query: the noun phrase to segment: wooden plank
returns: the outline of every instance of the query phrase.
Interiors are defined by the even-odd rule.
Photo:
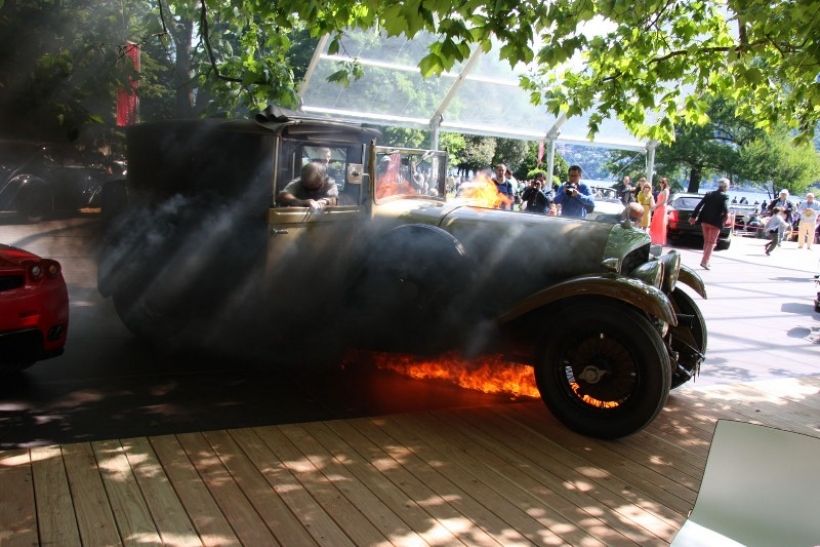
[[[612,475],[605,466],[598,466],[585,459],[582,454],[578,454],[514,420],[507,419],[489,410],[481,410],[473,412],[453,412],[461,420],[493,437],[505,446],[502,454],[508,452],[523,461],[520,465],[525,469],[553,476],[563,480],[566,490],[579,492],[584,497],[614,511],[625,524],[636,524],[648,533],[668,542],[684,520],[680,514],[648,500],[632,490],[628,482]],[[554,427],[564,427],[556,422]]]
[[[177,439],[208,488],[217,504],[235,532],[243,545],[278,545],[278,542],[243,493],[200,432],[177,435]]]
[[[601,519],[561,496],[560,489],[540,487],[528,476],[492,453],[481,448],[478,440],[467,438],[462,435],[459,424],[442,420],[442,411],[435,414],[420,414],[396,416],[392,419],[407,432],[427,440],[443,456],[454,462],[494,491],[499,496],[572,545],[636,544],[636,542],[608,525]]]
[[[392,482],[350,445],[347,439],[342,439],[323,423],[312,423],[301,426],[324,447],[335,461],[344,466],[354,479],[360,482],[368,488],[391,510],[402,518],[427,544],[448,547],[464,545],[460,540],[437,519],[431,516],[413,499]]]
[[[352,504],[336,488],[314,465],[297,450],[277,427],[254,428],[254,430],[268,447],[291,472],[322,508],[333,517],[356,545],[385,545],[390,544],[385,536]]]
[[[265,479],[226,431],[213,431],[203,433],[206,439],[257,512],[282,545],[293,546],[312,546],[317,544],[280,497],[267,483]]]
[[[532,461],[522,453],[511,448],[519,442],[513,436],[503,431],[477,427],[468,419],[472,412],[466,411],[436,412],[433,416],[448,427],[448,435],[452,437],[455,448],[483,462],[499,475],[500,480],[506,480],[532,495],[535,499],[554,507],[583,530],[608,543],[635,543],[643,545],[662,543],[661,539],[653,536],[637,523],[631,521],[618,513],[616,508],[624,503],[623,498],[608,506],[590,495],[590,489],[583,492],[570,482],[575,478],[581,478],[580,473],[573,477],[574,471],[561,466],[557,474],[539,465],[539,461]],[[598,501],[595,507],[590,507],[590,499]]]
[[[80,546],[80,535],[60,446],[54,446],[43,447],[33,448],[31,452],[37,510],[37,516],[40,542],[45,545]]]
[[[349,421],[353,426],[372,441],[384,447],[385,451],[398,461],[419,480],[435,491],[438,496],[448,500],[453,506],[473,523],[503,545],[528,545],[532,543],[528,538],[534,528],[538,528],[537,521],[534,526],[528,522],[525,532],[516,528],[489,509],[450,479],[450,466],[439,460],[432,462],[427,461],[415,452],[420,445],[409,446],[389,435],[385,429],[389,422],[388,418],[377,419],[359,419]],[[560,539],[550,533],[546,539],[560,543]],[[514,518],[515,522],[524,519]]]
[[[533,429],[578,453],[583,453],[585,458],[599,466],[608,468],[610,472],[645,492],[658,502],[681,514],[687,514],[693,507],[697,492],[679,484],[655,471],[623,457],[615,452],[604,442],[577,434],[563,427],[555,427],[544,420],[544,414],[526,405],[511,411],[501,406],[493,408],[508,416],[514,415],[515,419]]]
[[[0,466],[0,545],[18,547],[38,545],[38,535],[34,489],[29,451],[24,449],[17,451],[10,451],[2,455],[2,466]]]
[[[448,498],[441,496],[410,472],[413,463],[404,458],[396,459],[387,452],[387,448],[372,441],[346,421],[328,421],[323,425],[355,450],[365,460],[401,491],[407,497],[427,513],[435,524],[428,533],[439,533],[448,532],[468,545],[488,546],[502,545],[476,524],[469,516],[458,511]]]
[[[174,435],[162,435],[148,438],[151,446],[204,545],[240,545],[239,540],[225,517],[222,513],[199,475]]]
[[[334,459],[332,455],[303,428],[296,425],[280,426],[280,430],[317,470],[321,471],[328,483],[333,484],[391,543],[412,546],[420,546],[428,544],[396,514],[350,472],[345,466]]]
[[[352,541],[337,524],[316,502],[291,472],[268,447],[260,437],[251,429],[239,429],[228,432],[260,472],[268,483],[284,501],[319,545],[330,546],[353,546]]]
[[[402,427],[399,416],[392,416],[382,421],[382,429],[397,441],[405,446],[411,447],[415,454],[430,465],[435,466],[437,471],[487,509],[493,516],[493,520],[500,519],[505,523],[504,527],[516,530],[533,543],[547,545],[560,545],[565,543],[564,539],[551,530],[556,524],[552,520],[549,527],[507,499],[502,497],[494,490],[481,480],[479,471],[466,470],[452,459],[448,458],[432,445],[436,444],[414,432]],[[573,526],[566,533],[576,532]]]
[[[62,452],[82,543],[86,545],[120,545],[121,541],[114,516],[100,475],[92,448],[89,443],[62,445]]]
[[[161,545],[161,540],[147,506],[119,441],[113,441],[97,441],[92,443],[98,466],[120,534],[125,545],[136,545],[140,544]]]
[[[146,438],[132,438],[121,441],[122,448],[139,486],[163,544],[188,546],[201,545],[201,541],[181,502]]]

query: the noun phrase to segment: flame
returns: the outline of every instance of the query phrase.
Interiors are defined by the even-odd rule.
[[[390,370],[417,379],[434,379],[447,381],[463,388],[489,393],[504,393],[535,398],[540,397],[535,381],[533,369],[530,365],[508,362],[500,356],[485,357],[479,362],[466,360],[455,354],[447,354],[431,358],[383,353],[373,353],[372,360],[379,369]]]
[[[581,393],[579,384],[571,380],[570,385],[571,390],[585,403],[591,406],[598,408],[606,409],[617,408],[621,403],[617,401],[605,401],[597,399],[586,394]]]
[[[401,169],[401,156],[398,152],[387,156],[383,156],[380,160],[388,166],[379,168],[384,170],[377,178],[375,189],[376,199],[383,199],[391,196],[408,195],[415,195],[417,192],[409,180],[402,176]]]
[[[512,204],[512,200],[505,195],[499,192],[494,181],[490,177],[480,173],[472,180],[462,185],[459,189],[459,197],[462,198],[471,205],[489,208],[507,208]]]

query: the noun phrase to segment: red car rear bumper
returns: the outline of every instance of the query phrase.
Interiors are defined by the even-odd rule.
[[[30,362],[60,355],[65,344],[69,318],[68,297],[66,286],[62,276],[44,279],[34,283],[27,282],[19,287],[0,291],[0,360],[0,364]]]

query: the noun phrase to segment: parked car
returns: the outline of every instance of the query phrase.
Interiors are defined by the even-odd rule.
[[[100,207],[100,194],[103,182],[111,176],[108,168],[100,163],[83,161],[73,149],[54,145],[12,140],[0,140],[0,211],[14,212],[32,223],[55,214],[73,214],[84,207]]]
[[[376,146],[379,132],[359,125],[272,111],[255,122],[232,120],[161,122],[128,128],[127,206],[107,237],[99,268],[100,293],[111,296],[117,312],[131,332],[156,342],[176,345],[225,343],[232,351],[255,351],[272,362],[291,360],[304,367],[345,347],[430,354],[455,350],[469,356],[495,354],[533,365],[542,398],[560,421],[580,433],[605,438],[627,436],[648,424],[661,411],[669,391],[697,375],[706,350],[706,325],[693,299],[678,285],[683,282],[705,298],[705,287],[695,272],[683,265],[676,251],[657,258],[650,254],[650,237],[627,222],[596,222],[492,209],[445,198],[446,153]],[[338,206],[316,209],[277,205],[275,195],[298,176],[307,148],[328,147],[344,178]]]
[[[623,203],[618,194],[617,190],[613,188],[600,186],[592,186],[590,189],[595,202],[595,207],[593,211],[586,216],[591,220],[619,219],[623,213],[624,207]]]
[[[60,264],[56,261],[39,257],[22,249],[0,244],[0,372],[17,371],[31,366],[34,362],[61,355],[65,344],[69,320],[68,295]]]
[[[702,231],[699,223],[692,225],[689,220],[695,208],[702,199],[704,195],[687,193],[675,193],[670,196],[667,212],[668,217],[667,232],[667,238],[670,243],[676,243],[682,240],[702,240]],[[729,248],[731,244],[733,219],[735,215],[730,211],[730,221],[728,225],[721,228],[716,248],[718,250],[724,250]]]

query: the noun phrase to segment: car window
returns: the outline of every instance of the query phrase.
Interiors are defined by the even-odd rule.
[[[376,200],[380,200],[394,197],[415,196],[424,196],[438,198],[442,198],[443,164],[441,156],[433,152],[398,150],[380,150],[377,155],[375,193]]]
[[[701,200],[701,197],[678,197],[671,201],[671,206],[677,209],[688,210],[693,210]]]

